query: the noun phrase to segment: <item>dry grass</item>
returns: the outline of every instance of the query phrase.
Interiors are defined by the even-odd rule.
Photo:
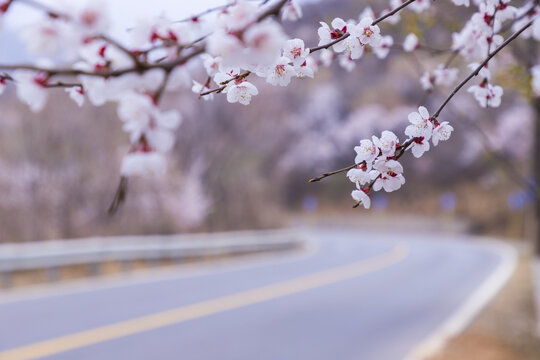
[[[536,317],[533,299],[532,281],[529,261],[528,257],[523,257],[520,261],[515,273],[503,289],[496,297],[480,314],[464,332],[450,341],[445,348],[430,360],[461,360],[465,359],[484,360],[540,360],[540,338],[535,336]]]

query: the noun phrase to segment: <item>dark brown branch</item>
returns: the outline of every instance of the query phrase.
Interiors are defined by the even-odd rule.
[[[200,18],[204,16],[212,13],[217,11],[224,10],[232,6],[238,4],[235,2],[230,2],[230,3],[223,5],[207,9],[206,10],[199,13],[183,19],[174,21],[173,23],[180,23],[192,21],[195,22]],[[260,5],[264,5],[269,1],[267,0],[263,0]],[[257,2],[262,1],[260,0],[252,0],[250,1]]]
[[[412,3],[416,1],[417,0],[408,0],[401,5],[391,11],[380,17],[376,19],[372,22],[372,26],[373,26],[386,19],[387,18],[392,16],[406,7]]]
[[[199,97],[200,99],[203,95],[203,90],[210,87],[211,79],[211,78],[212,77],[208,76],[203,84],[201,84],[201,88],[199,92]]]
[[[444,68],[448,68],[452,62],[456,59],[461,49],[462,48],[458,48],[454,50],[453,50],[449,57],[448,58],[445,62],[444,64]]]
[[[365,161],[362,162],[358,164],[354,164],[344,168],[329,172],[323,174],[315,178],[309,180],[308,182],[310,183],[319,181],[327,177],[353,169],[355,167],[365,164]],[[415,140],[417,138],[410,138],[401,145],[396,146],[396,151],[395,160],[399,159],[408,148]]]
[[[329,43],[321,45],[316,47],[310,48],[310,53],[312,53],[323,49],[327,49],[335,44],[340,42],[344,40],[350,36],[350,34],[349,33],[345,33],[344,35],[339,38],[334,40]]]
[[[337,170],[325,173],[322,174],[322,175],[315,178],[310,179],[307,183],[311,183],[319,181],[327,177],[350,170],[362,164],[354,164],[347,167]]]
[[[264,10],[257,18],[256,22],[260,22],[266,18],[272,16],[278,16],[282,8],[286,3],[289,0],[279,0],[278,2]]]
[[[46,13],[49,17],[54,18],[59,18],[67,21],[71,18],[67,15],[59,12],[43,4],[33,0],[13,0],[13,2],[17,1],[15,2],[21,3],[42,11]]]
[[[503,33],[511,29],[514,24],[518,21],[528,16],[534,15],[535,8],[540,4],[540,0],[534,0],[531,2],[531,6],[520,15],[515,18],[509,23],[503,27],[499,30],[499,33]]]
[[[228,80],[222,82],[218,85],[223,85],[218,88],[217,88],[200,93],[199,97],[200,97],[214,93],[221,93],[227,86],[230,82],[237,80],[242,80],[249,76],[252,73],[249,71],[247,71],[234,77]]]
[[[208,14],[218,11],[226,9],[236,4],[237,3],[233,2],[224,5],[213,7],[199,13],[183,19],[179,20],[173,21],[173,23],[180,23],[192,21],[194,22],[198,21],[198,19]]]
[[[128,186],[128,178],[124,176],[121,176],[120,181],[115,194],[112,202],[108,208],[106,213],[110,216],[114,215],[125,200],[127,192]]]
[[[139,68],[143,68],[144,66],[136,55],[136,54],[131,51],[117,41],[105,35],[100,35],[96,37],[96,38],[100,39],[110,44],[131,58],[135,66]]]
[[[174,69],[175,67],[183,64],[192,58],[201,54],[205,50],[204,47],[198,47],[190,53],[184,56],[178,58],[171,62],[156,64],[142,64],[142,70],[136,67],[132,67],[121,69],[96,72],[74,69],[53,69],[29,65],[12,65],[0,64],[0,69],[5,70],[28,70],[38,72],[45,73],[51,76],[59,75],[72,76],[84,75],[85,76],[104,77],[104,78],[121,76],[128,73],[139,72],[144,72],[149,70],[158,68],[167,71]]]
[[[165,90],[169,80],[170,76],[172,70],[167,70],[169,71],[166,71],[163,79],[159,87],[156,91],[153,96],[153,98],[156,104],[159,103],[160,100]]]
[[[55,83],[53,83],[47,84],[46,87],[49,88],[63,88],[78,87],[83,88],[83,85],[79,83],[66,83],[59,81]]]

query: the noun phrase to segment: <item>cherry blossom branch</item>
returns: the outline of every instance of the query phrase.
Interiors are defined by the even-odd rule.
[[[59,12],[43,4],[33,0],[13,0],[24,4],[47,13],[47,15],[53,18],[60,18],[65,21],[71,21],[71,18],[67,15]],[[117,41],[106,35],[97,35],[91,39],[100,39],[110,44],[115,47],[122,52],[129,56],[137,67],[141,67],[142,64],[136,55],[136,54],[131,51]]]
[[[393,157],[395,158],[393,159],[397,160],[403,156],[405,152],[413,142],[414,142],[421,138],[411,138],[406,141],[400,146],[396,148],[396,152],[399,148],[399,153]],[[368,186],[363,189],[366,193],[367,194],[369,194],[373,186],[377,180],[378,179],[383,175],[379,174],[376,178],[371,181]],[[362,202],[363,201],[358,201],[354,206],[353,204],[353,208],[357,208]]]
[[[213,7],[199,13],[183,19],[179,20],[173,21],[173,23],[180,23],[192,21],[194,22],[198,21],[199,18],[217,11],[224,10],[228,8],[237,4],[237,2],[231,2],[229,3],[224,5]],[[250,0],[248,1],[257,2],[261,2],[260,6],[261,5],[265,5],[269,0]]]
[[[452,51],[452,52],[448,58],[445,62],[444,64],[444,68],[448,68],[450,65],[457,57],[458,56],[461,49],[461,47],[460,47],[456,49]]]
[[[248,77],[251,73],[250,71],[247,71],[243,73],[231,78],[231,79],[221,82],[219,85],[223,85],[218,88],[217,88],[203,92],[199,94],[199,97],[205,96],[214,93],[221,93],[226,87],[230,82],[237,80],[242,80]]]
[[[494,12],[492,16],[491,17],[491,33],[487,38],[488,45],[487,48],[487,55],[489,56],[491,51],[491,47],[495,33],[495,18],[498,11],[498,7],[496,7]]]
[[[451,49],[444,49],[434,48],[430,46],[423,44],[418,44],[416,48],[416,50],[424,51],[435,55],[437,54],[441,54],[448,53],[454,51]],[[395,43],[389,48],[395,49],[399,49],[403,50],[403,44]]]
[[[46,85],[47,88],[65,88],[78,87],[83,88],[83,85],[80,83],[66,83],[59,81],[58,82],[49,84]]]
[[[143,63],[141,62],[136,54],[128,49],[117,41],[106,35],[100,35],[95,38],[100,39],[110,44],[131,58],[134,63],[135,67],[140,68],[144,67]]]
[[[288,0],[281,0],[272,7],[258,17],[258,21],[260,21],[266,17],[272,15],[278,14],[280,10],[283,6]],[[410,4],[417,0],[409,0],[404,3],[390,12],[374,20],[371,25],[373,26],[387,18],[397,13]],[[329,43],[325,44],[315,47],[309,49],[311,53],[324,49],[328,49],[335,44],[340,42],[344,40],[350,36],[350,33],[346,33],[339,38],[334,40]],[[223,86],[204,92],[199,95],[200,97],[214,93],[220,93],[224,90],[226,86]],[[229,82],[236,79],[243,79],[249,76],[249,71],[247,74],[243,74],[226,82],[221,83],[221,85],[225,85]]]
[[[207,9],[206,10],[199,13],[183,19],[179,20],[173,21],[173,23],[179,23],[188,22],[190,21],[197,22],[199,18],[217,11],[223,10],[228,8],[236,4],[235,2],[232,2],[227,4]]]
[[[199,97],[200,99],[203,95],[203,90],[210,87],[211,79],[211,78],[212,77],[208,76],[204,83],[203,83],[199,92]]]
[[[12,3],[17,2],[21,3],[42,11],[46,13],[49,17],[54,18],[60,18],[65,20],[69,20],[71,18],[67,15],[61,13],[43,4],[33,0],[12,0]]]
[[[364,160],[363,162],[356,164],[351,165],[344,168],[329,172],[324,173],[321,175],[317,177],[311,179],[307,182],[310,183],[317,182],[327,177],[350,170],[358,166],[362,166],[365,162]],[[396,146],[396,151],[400,151],[399,152],[396,156],[396,160],[400,158],[408,148],[415,140],[417,138],[412,138],[402,143],[404,144]]]
[[[374,26],[380,22],[393,15],[400,11],[417,0],[409,0],[397,7],[388,13],[385,14],[374,20],[371,24],[371,26]],[[312,53],[323,49],[327,49],[332,46],[344,40],[350,36],[349,32],[345,34],[329,43],[321,45],[316,47],[310,48],[310,53]]]
[[[115,194],[112,202],[108,208],[106,213],[110,216],[114,215],[116,213],[120,206],[125,200],[127,192],[128,186],[128,178],[125,176],[121,176],[120,181]]]
[[[487,56],[485,60],[474,70],[459,84],[458,84],[440,106],[435,112],[432,117],[434,120],[438,117],[440,113],[449,102],[466,83],[470,81],[473,77],[477,76],[482,68],[500,51],[519,36],[521,33],[531,26],[536,18],[535,17],[500,45],[500,46]]]
[[[373,26],[389,17],[393,16],[395,14],[412,3],[416,1],[417,0],[408,0],[401,5],[391,11],[380,17],[374,20],[371,25]]]
[[[312,53],[323,49],[327,49],[336,44],[344,40],[350,36],[350,34],[348,33],[343,34],[341,37],[334,40],[329,43],[321,45],[316,47],[310,48],[310,53]]]
[[[116,77],[124,75],[128,73],[137,72],[144,72],[153,69],[162,69],[166,71],[171,71],[176,67],[185,63],[189,60],[199,55],[205,51],[205,47],[198,47],[190,53],[174,60],[166,63],[153,64],[141,63],[141,67],[131,67],[117,70],[97,71],[88,71],[70,68],[66,69],[54,69],[29,65],[12,65],[0,64],[0,69],[5,70],[27,70],[44,73],[50,76],[60,75],[69,76],[76,76],[81,75],[107,78],[110,77]]]
[[[256,22],[260,22],[266,18],[272,16],[278,16],[280,12],[283,7],[289,0],[280,0],[273,5],[269,7],[264,11],[257,17]]]
[[[160,63],[150,64],[142,62],[133,53],[123,46],[112,39],[108,37],[99,35],[102,39],[109,42],[124,52],[137,61],[133,67],[115,70],[99,71],[89,71],[77,69],[53,69],[30,65],[21,65],[15,64],[11,65],[5,64],[0,64],[0,69],[8,71],[11,70],[27,70],[44,73],[50,76],[60,75],[71,76],[77,76],[81,75],[108,78],[109,77],[118,77],[130,73],[136,72],[141,73],[149,70],[158,68],[170,72],[176,67],[185,63],[189,60],[201,54],[205,51],[205,46],[196,47],[192,45],[204,39],[198,39],[190,45],[194,50],[188,54],[166,63]],[[257,17],[256,22],[260,22],[268,17],[278,15],[282,8],[288,0],[280,0],[265,10]],[[30,0],[16,0],[19,1],[25,1],[33,5],[40,4]],[[45,6],[41,9],[47,9]]]
[[[159,87],[156,91],[153,96],[154,101],[156,104],[159,103],[160,100],[166,88],[170,78],[171,70],[165,72],[165,75]]]
[[[521,20],[527,16],[532,15],[534,15],[535,8],[540,4],[540,0],[533,0],[530,7],[520,15],[515,18],[509,23],[505,26],[500,29],[499,33],[502,33],[507,31],[511,29],[514,24],[518,21]]]

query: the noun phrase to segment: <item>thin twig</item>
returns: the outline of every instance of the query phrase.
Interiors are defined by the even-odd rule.
[[[106,35],[100,35],[96,37],[96,38],[100,39],[110,44],[131,58],[134,63],[135,66],[142,69],[144,66],[139,59],[137,55],[128,49],[117,41]]]
[[[319,181],[327,177],[343,172],[348,171],[356,167],[357,166],[361,165],[361,163],[359,164],[354,164],[341,169],[325,173],[315,178],[313,178],[308,181],[308,183],[311,183]]]
[[[348,33],[343,34],[341,37],[334,40],[329,43],[325,44],[315,47],[309,49],[311,54],[312,53],[323,49],[327,49],[335,44],[340,42],[344,40],[350,36],[350,34]]]
[[[535,9],[540,3],[540,0],[534,0],[532,1],[531,2],[531,6],[521,14],[515,18],[509,23],[503,27],[499,30],[499,33],[503,33],[511,29],[514,24],[518,21],[526,17],[527,16],[534,15]]]
[[[372,26],[373,26],[384,20],[389,17],[392,16],[406,7],[412,3],[416,1],[417,0],[408,0],[401,5],[391,11],[380,17],[376,19],[372,22]]]
[[[340,173],[347,171],[355,167],[364,165],[367,162],[363,161],[363,162],[356,164],[351,165],[347,167],[333,171],[325,173],[319,176],[308,181],[310,183],[319,181],[327,177]],[[402,144],[396,147],[396,151],[395,160],[399,159],[408,148],[417,138],[411,138],[406,141]]]
[[[209,88],[209,86],[211,81],[211,77],[209,75],[206,80],[202,85],[200,90],[199,93],[199,97],[200,99],[203,95],[203,91],[205,88]]]
[[[249,71],[247,71],[243,73],[235,76],[230,79],[227,80],[220,83],[221,86],[217,88],[200,93],[200,97],[208,95],[212,93],[221,93],[227,86],[230,82],[237,80],[242,80],[249,76],[252,73]]]
[[[159,103],[160,100],[166,88],[168,82],[170,78],[170,75],[172,70],[167,70],[165,73],[164,77],[159,87],[156,91],[153,96],[153,98],[156,104]]]
[[[224,5],[213,7],[199,13],[183,19],[179,20],[173,21],[173,23],[180,23],[192,21],[196,22],[199,18],[217,11],[224,10],[228,8],[237,4],[236,0],[235,2],[231,2]],[[260,5],[264,5],[269,1],[267,0],[263,0]],[[262,0],[248,0],[250,1],[255,2],[259,2]]]
[[[107,214],[110,216],[114,215],[125,200],[128,188],[128,178],[125,176],[121,176],[120,179],[119,184],[118,186],[115,194],[113,200],[107,210]]]
[[[282,8],[288,0],[280,0],[271,6],[266,9],[257,17],[256,22],[260,22],[266,18],[272,16],[278,16]]]
[[[13,0],[13,2],[17,1],[15,2],[21,3],[42,11],[46,13],[49,17],[54,18],[59,18],[68,21],[70,20],[70,17],[67,15],[59,12],[39,2],[32,0]]]
[[[452,51],[452,52],[448,58],[445,62],[444,64],[444,68],[448,68],[453,61],[455,60],[459,53],[461,49],[461,47]]]
[[[46,87],[49,88],[63,88],[78,87],[83,88],[83,85],[80,83],[66,83],[58,81],[59,82],[47,84]]]

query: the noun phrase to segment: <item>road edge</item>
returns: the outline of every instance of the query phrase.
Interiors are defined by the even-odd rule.
[[[0,288],[0,304],[32,300],[68,294],[73,294],[105,289],[138,285],[145,283],[175,279],[201,276],[206,274],[214,269],[214,263],[211,268],[206,262],[173,265],[169,267],[159,267],[136,270],[132,272],[105,274],[94,277],[86,277],[58,282],[35,284],[22,287]],[[238,235],[245,237],[254,237],[261,234],[266,235],[271,234],[277,236],[281,235],[288,236],[290,241],[298,244],[298,251],[291,251],[285,256],[276,257],[277,251],[261,251],[235,258],[221,265],[224,271],[233,271],[285,262],[295,261],[311,256],[318,251],[318,246],[303,232],[292,229],[277,229],[273,230],[221,232],[213,233],[211,237],[233,236]]]
[[[518,255],[516,249],[507,244],[497,240],[484,240],[483,243],[500,256],[501,260],[499,264],[495,269],[463,304],[432,333],[412,349],[403,360],[422,360],[434,355],[441,350],[449,339],[461,333],[487,304],[493,299],[507,282],[516,269]]]

